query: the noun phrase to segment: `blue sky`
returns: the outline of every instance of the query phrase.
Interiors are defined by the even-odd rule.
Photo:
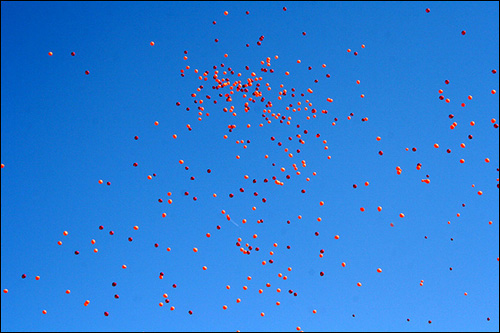
[[[1,2],[1,164],[1,290],[2,331],[295,331],[297,326],[306,331],[499,331],[498,130],[490,120],[498,118],[498,72],[499,47],[498,2]],[[235,86],[231,102],[225,102],[229,86],[215,90],[214,66],[231,84],[240,79],[244,85],[254,71],[265,101],[253,96],[257,82],[253,82],[245,99]],[[247,243],[254,248],[248,256],[239,251]],[[289,126],[270,115],[291,117]],[[166,292],[170,303],[159,307]],[[222,110],[234,106],[235,116]],[[207,81],[197,79],[208,70]],[[205,107],[199,122],[198,106]],[[228,66],[236,73],[223,75]],[[271,58],[270,67],[259,62]],[[273,175],[285,185],[276,186]],[[288,95],[277,99],[284,88]],[[421,182],[429,174],[430,184]]]

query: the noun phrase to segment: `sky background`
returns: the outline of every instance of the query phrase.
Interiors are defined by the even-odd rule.
[[[499,331],[499,129],[493,127],[492,118],[498,119],[499,2],[1,2],[1,329],[4,331]],[[215,64],[220,76],[245,83],[251,72],[263,77],[260,88],[266,101],[250,103],[250,112],[243,110],[256,85],[249,87],[246,100],[235,90],[232,103],[218,96],[229,92],[228,88],[212,89]],[[239,237],[254,248],[247,256],[235,244]],[[293,117],[289,126],[270,116],[273,113]],[[319,111],[312,119],[311,107],[305,112],[306,99]],[[221,63],[235,71],[234,75],[222,75]],[[272,101],[271,112],[262,117],[267,101]],[[200,81],[197,77],[208,70],[208,81]],[[282,83],[288,94],[278,101]],[[236,116],[221,109],[234,105]],[[245,150],[236,140],[250,140]],[[166,292],[171,302],[160,308]],[[271,67],[259,63],[271,56]],[[439,88],[450,103],[439,100]],[[296,163],[301,174],[296,176],[291,164]],[[198,121],[198,105],[206,108]],[[273,175],[285,184],[274,185]],[[430,185],[420,182],[429,175]],[[261,72],[263,66],[276,72]],[[237,126],[230,134],[227,125]]]

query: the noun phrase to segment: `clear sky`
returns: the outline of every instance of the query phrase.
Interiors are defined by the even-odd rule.
[[[1,2],[1,290],[1,328],[8,331],[296,331],[297,327],[305,331],[499,331],[499,211],[498,207],[499,117],[498,88],[499,30],[499,2]]]

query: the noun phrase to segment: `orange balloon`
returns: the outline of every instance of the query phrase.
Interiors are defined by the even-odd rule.
[[[152,40],[150,43],[151,46],[154,46],[155,44]]]
[[[378,273],[381,273],[382,271],[381,267],[380,269],[379,267],[377,270]]]
[[[339,235],[336,235],[335,234],[334,239],[338,240],[339,239]]]
[[[358,287],[361,287],[362,285],[359,281],[357,284]]]

